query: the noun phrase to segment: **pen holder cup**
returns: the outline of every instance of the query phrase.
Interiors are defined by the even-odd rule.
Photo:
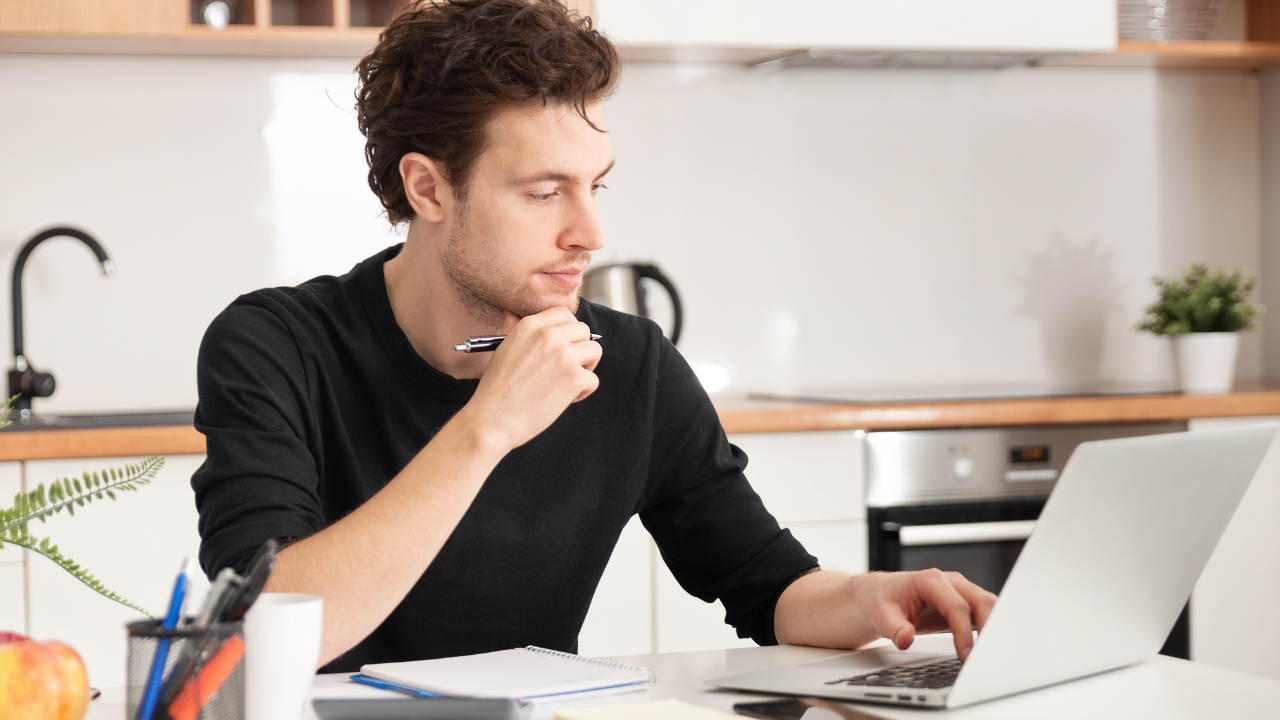
[[[161,629],[160,621],[149,620],[128,624],[127,695],[127,720],[145,720],[144,704],[151,707],[150,720],[245,720],[244,637],[242,621],[213,624],[206,629]],[[153,683],[157,655],[163,655],[163,671],[159,684]]]

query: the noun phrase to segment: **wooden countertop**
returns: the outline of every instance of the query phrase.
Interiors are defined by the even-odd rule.
[[[205,438],[190,425],[121,428],[69,429],[0,432],[0,461],[72,458],[145,456],[154,454],[165,455],[203,454],[205,450]]]
[[[743,433],[853,429],[886,430],[994,427],[1186,420],[1194,418],[1280,415],[1280,381],[1255,381],[1239,384],[1234,392],[1217,395],[1152,395],[1073,397],[1022,399],[901,402],[878,404],[808,404],[761,401],[717,405],[721,421],[728,433]]]
[[[807,404],[764,401],[719,403],[720,419],[728,433],[748,433],[854,429],[881,430],[963,428],[1189,420],[1195,418],[1280,415],[1280,381],[1248,383],[1231,393],[1219,395],[1158,395],[995,400],[944,401],[872,404]],[[200,454],[205,453],[205,438],[191,426],[43,430],[0,433],[0,461],[70,458]]]

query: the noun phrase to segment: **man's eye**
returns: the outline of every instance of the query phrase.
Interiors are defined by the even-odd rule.
[[[554,190],[544,192],[539,192],[531,193],[529,196],[538,201],[547,201],[560,194]]]
[[[592,192],[594,193],[601,189],[608,189],[607,186],[602,183],[597,183],[592,185]]]

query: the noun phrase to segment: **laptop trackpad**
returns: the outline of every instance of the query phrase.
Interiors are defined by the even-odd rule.
[[[915,652],[887,652],[875,650],[866,650],[831,657],[803,664],[806,667],[836,668],[852,670],[868,670],[904,663],[944,657],[936,654]]]

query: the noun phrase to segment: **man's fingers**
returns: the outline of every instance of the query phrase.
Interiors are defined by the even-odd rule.
[[[570,403],[575,403],[580,401],[591,395],[599,387],[599,381],[598,376],[591,372],[586,372],[583,378],[584,389]]]
[[[573,313],[563,306],[556,306],[522,318],[518,318],[522,327],[527,327],[530,331],[543,327],[557,325],[575,321]],[[508,323],[513,314],[508,312]],[[504,322],[504,330],[509,330]]]
[[[528,337],[541,346],[548,349],[586,341],[590,339],[591,332],[588,326],[569,316],[569,320],[564,322],[552,322],[547,318],[539,318],[537,325],[529,325]],[[531,316],[523,322],[527,324],[536,316]]]
[[[517,323],[522,319],[517,315],[509,311],[506,311],[503,325],[499,334],[505,335],[509,335],[512,331]]]
[[[945,574],[936,569],[921,571],[917,574],[920,596],[924,601],[935,608],[946,620],[953,635],[958,656],[962,662],[966,660],[973,645],[973,631],[970,606],[961,595],[952,585]]]
[[[907,618],[897,599],[890,596],[879,600],[873,610],[873,622],[876,630],[884,637],[888,638],[901,650],[906,650],[914,640],[915,630],[914,626]]]
[[[981,632],[994,607],[997,597],[993,594],[978,586],[965,578],[959,573],[947,573],[948,580],[969,605],[976,629]]]
[[[598,342],[589,340],[585,343],[579,343],[588,346],[594,346],[594,348],[588,347],[589,354],[586,362],[581,363],[585,369],[594,373],[602,356],[602,347]]]
[[[593,371],[602,356],[602,348],[599,343],[589,340],[585,342],[575,342],[564,347],[563,351],[570,360],[589,371]]]

